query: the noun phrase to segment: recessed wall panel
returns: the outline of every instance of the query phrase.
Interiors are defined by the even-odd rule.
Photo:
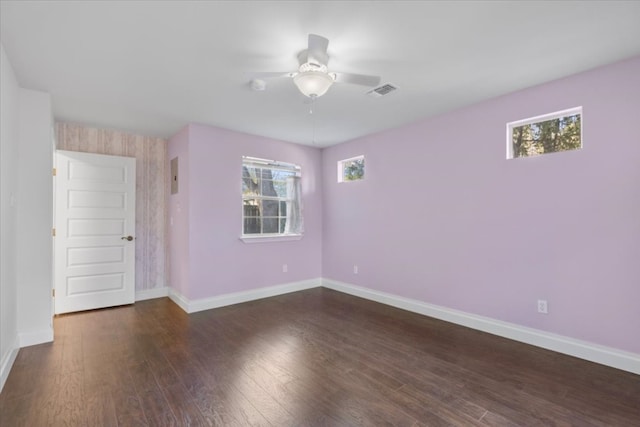
[[[174,157],[176,158],[171,159],[170,163],[171,185],[171,194],[177,194],[178,192],[179,187],[178,180],[178,157]]]

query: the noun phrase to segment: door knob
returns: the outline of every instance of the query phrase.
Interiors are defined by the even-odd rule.
[[[135,238],[134,237],[129,235],[130,236],[123,237],[120,239],[124,240],[131,241]]]

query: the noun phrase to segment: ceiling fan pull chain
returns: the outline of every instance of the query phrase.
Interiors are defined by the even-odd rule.
[[[313,108],[315,105],[315,103],[317,96],[315,96],[311,97],[312,101],[311,101],[309,114],[313,116],[311,117],[312,123],[312,142],[311,140],[312,145],[315,145],[316,122],[316,118],[313,114]]]
[[[311,95],[310,97],[311,101],[309,110],[309,114],[313,114],[313,108],[315,104],[316,98],[317,100],[317,95]]]

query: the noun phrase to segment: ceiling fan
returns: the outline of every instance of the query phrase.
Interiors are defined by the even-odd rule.
[[[333,83],[344,83],[361,85],[366,86],[377,86],[382,78],[375,76],[347,73],[343,73],[329,72],[327,65],[330,58],[327,52],[329,40],[321,36],[313,34],[309,34],[308,39],[308,48],[302,51],[298,54],[299,66],[298,70],[293,72],[270,72],[252,73],[257,78],[290,77],[301,93],[310,98],[314,99],[325,94]],[[255,90],[264,90],[265,87],[264,82],[255,79],[250,83]]]

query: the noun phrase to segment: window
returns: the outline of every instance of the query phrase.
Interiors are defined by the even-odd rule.
[[[571,109],[509,123],[507,125],[507,158],[527,157],[556,152],[574,150],[582,148],[582,129],[581,125],[582,107],[577,107]]]
[[[360,180],[364,179],[365,173],[365,162],[364,155],[338,161],[338,182],[348,182],[353,181]]]
[[[243,237],[274,237],[292,235],[301,235],[303,228],[300,177],[300,167],[293,164],[249,157],[243,157],[242,171]]]

